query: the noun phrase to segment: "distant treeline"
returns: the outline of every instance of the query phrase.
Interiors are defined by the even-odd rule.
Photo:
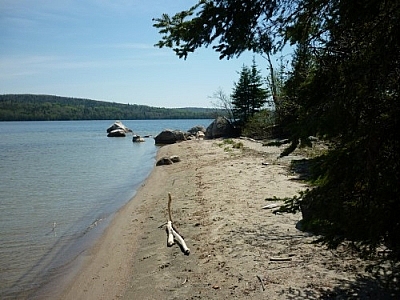
[[[45,121],[68,120],[112,120],[116,119],[123,120],[148,119],[212,119],[219,115],[225,115],[224,111],[219,109],[203,108],[163,108],[132,104],[125,104],[115,103],[85,99],[72,98],[49,95],[17,94],[8,94],[6,95],[0,95],[0,121]]]

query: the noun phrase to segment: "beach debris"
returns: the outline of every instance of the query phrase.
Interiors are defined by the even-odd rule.
[[[269,204],[265,206],[262,207],[262,209],[270,209],[278,207],[282,206],[280,205],[282,204],[274,203],[273,204]]]
[[[174,237],[177,241],[181,247],[183,252],[185,255],[189,255],[190,254],[190,250],[187,246],[183,238],[172,228],[172,233]]]
[[[270,257],[270,261],[280,262],[291,261],[292,259],[292,257]]]
[[[190,250],[187,246],[182,235],[180,235],[178,231],[174,227],[172,223],[172,216],[171,209],[172,197],[170,193],[168,193],[168,220],[166,229],[168,237],[167,240],[167,246],[170,247],[175,243],[175,241],[179,244],[182,250],[182,251],[185,255],[189,255],[190,254]]]
[[[166,224],[167,226],[167,222],[165,222],[157,227],[160,229],[163,228]]]
[[[173,232],[172,223],[173,222],[169,221],[167,223],[167,232],[168,236],[167,241],[167,246],[170,247],[174,245],[175,244]]]
[[[175,244],[173,232],[172,221],[171,209],[171,205],[172,199],[170,194],[169,192],[168,209],[168,215],[167,228],[166,226],[168,237],[167,242],[167,246],[170,247]]]
[[[57,224],[58,223],[54,222],[53,223],[52,231],[54,232],[54,237],[58,236],[57,235],[56,228]]]
[[[172,224],[172,216],[171,207],[172,201],[172,197],[170,193],[168,193],[168,222],[169,220]]]
[[[265,292],[265,288],[262,278],[258,275],[256,275],[256,276],[259,280],[261,284],[263,292],[264,290]]]

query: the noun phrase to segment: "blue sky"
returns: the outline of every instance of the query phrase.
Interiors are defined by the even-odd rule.
[[[235,59],[221,61],[212,49],[203,48],[190,55],[187,60],[179,59],[171,49],[160,49],[153,46],[161,37],[156,28],[152,27],[152,18],[160,17],[162,13],[172,14],[188,8],[198,1],[180,0],[150,0],[146,1],[130,0],[0,0],[0,94],[18,94],[25,93],[54,95],[114,102],[147,105],[159,107],[212,107],[215,100],[209,99],[217,90],[222,89],[228,96],[232,91],[233,86],[239,77],[238,73],[244,64],[250,66],[252,62],[253,53],[247,53]],[[256,56],[256,63],[266,76],[266,60]]]

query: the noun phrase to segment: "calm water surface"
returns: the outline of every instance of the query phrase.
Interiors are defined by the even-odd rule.
[[[123,138],[106,138],[106,129],[115,121],[72,121],[68,122],[0,122],[0,298],[6,299],[35,297],[42,287],[56,278],[67,276],[68,267],[98,237],[109,222],[113,214],[133,197],[137,189],[149,174],[154,165],[157,148],[152,138],[146,139],[145,143],[133,143],[130,136]],[[156,135],[165,128],[187,130],[196,125],[208,126],[212,120],[173,120],[129,121],[121,121],[139,135]]]

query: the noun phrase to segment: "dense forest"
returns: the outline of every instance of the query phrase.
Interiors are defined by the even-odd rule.
[[[207,108],[163,108],[132,104],[124,104],[93,100],[63,97],[48,95],[18,94],[9,94],[7,95],[0,95],[0,121],[44,121],[67,120],[110,120],[119,119],[123,120],[146,119],[211,119],[219,115],[223,114],[223,110]]]

